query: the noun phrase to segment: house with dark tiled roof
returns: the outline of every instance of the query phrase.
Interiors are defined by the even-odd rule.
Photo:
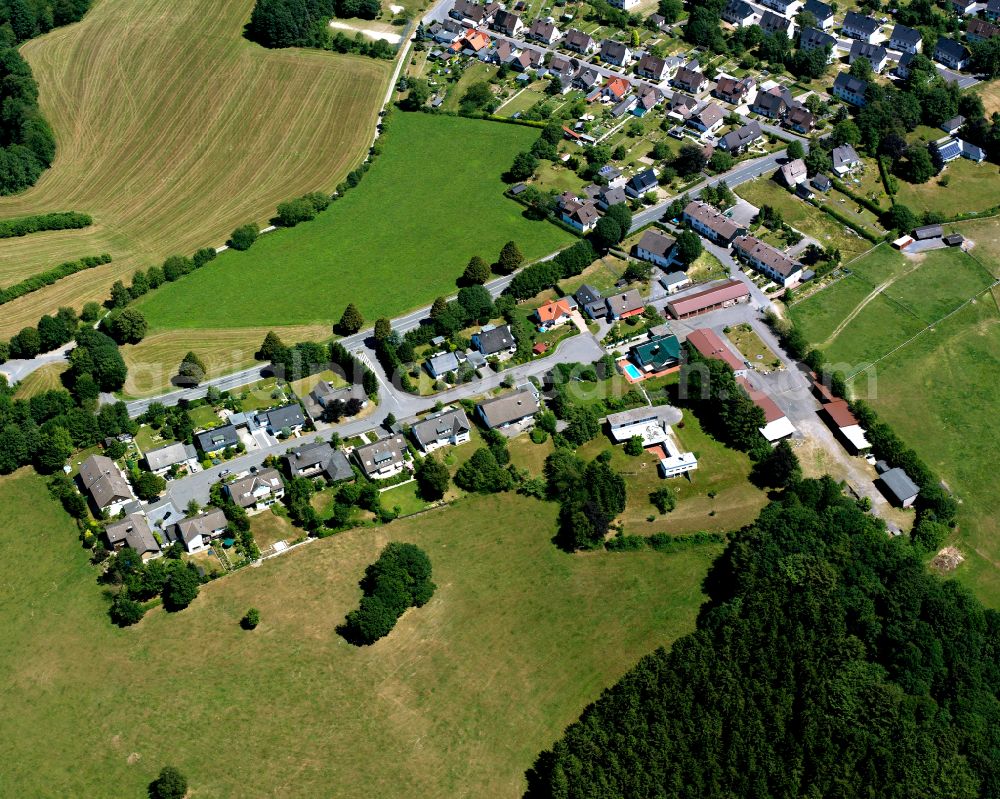
[[[765,10],[758,24],[765,33],[772,35],[781,32],[791,37],[793,28],[793,22],[786,17],[769,10]]]
[[[757,19],[757,12],[751,5],[743,0],[728,0],[722,12],[721,16],[723,20],[737,27],[745,27],[754,24]]]
[[[525,422],[536,414],[540,407],[537,393],[532,386],[526,386],[518,390],[496,398],[484,401],[478,404],[476,410],[481,421],[490,429],[500,429]]]
[[[353,456],[367,478],[374,480],[381,480],[390,478],[402,472],[408,466],[406,441],[401,435],[389,437],[367,445],[356,448]]]
[[[503,359],[513,354],[516,350],[517,344],[509,325],[487,326],[471,336],[471,345],[485,357],[493,356]]]
[[[560,38],[562,35],[555,23],[551,18],[538,18],[532,24],[527,34],[527,38],[533,39],[551,45]]]
[[[683,218],[696,232],[717,244],[724,245],[729,245],[736,237],[745,233],[747,229],[738,225],[711,206],[698,200],[689,203],[684,209]]]
[[[585,284],[578,289],[574,295],[579,307],[592,319],[605,318],[607,314],[607,307],[606,302],[601,293],[595,288],[589,285]]]
[[[707,88],[708,84],[707,78],[698,70],[689,65],[684,67],[679,68],[671,81],[672,85],[684,91],[694,94],[699,94]]]
[[[270,433],[276,435],[285,431],[289,434],[301,431],[305,423],[305,418],[298,403],[292,403],[287,405],[267,410],[257,414],[258,421],[264,425]]]
[[[855,39],[869,43],[873,43],[880,30],[880,26],[877,20],[854,11],[848,11],[846,15],[842,28],[842,33],[845,37]]]
[[[779,119],[783,118],[788,109],[788,102],[783,94],[780,87],[776,87],[768,91],[758,92],[756,97],[750,106],[750,110],[755,113],[759,114],[770,119]]]
[[[228,424],[206,431],[200,432],[195,434],[196,441],[199,449],[207,455],[227,449],[236,447],[239,441],[236,427],[232,424]]]
[[[290,451],[283,456],[289,476],[310,478],[322,477],[332,482],[338,482],[355,479],[347,457],[342,450],[332,448],[330,443],[322,441],[302,445]]]
[[[505,10],[501,10],[496,13],[493,21],[490,27],[494,30],[501,34],[512,37],[517,37],[524,31],[524,24],[519,15]]]
[[[612,39],[606,39],[601,43],[600,56],[601,60],[619,67],[628,67],[632,62],[633,58],[632,51],[625,45]]]
[[[161,549],[149,526],[148,520],[142,513],[134,512],[122,519],[108,524],[105,529],[105,534],[110,550],[117,551],[127,546],[137,552],[144,563],[161,555]]]
[[[469,441],[471,436],[471,424],[464,410],[459,408],[438,412],[411,427],[411,434],[419,449],[426,454],[445,446],[456,446]]]
[[[284,494],[284,483],[278,471],[272,468],[265,468],[229,483],[224,488],[234,503],[245,510],[249,514],[260,512],[275,504]]]
[[[597,50],[597,45],[594,39],[590,35],[575,29],[570,29],[562,42],[562,46],[568,49],[583,55],[589,55]]]
[[[790,109],[783,122],[784,126],[803,134],[807,134],[811,132],[815,125],[815,119],[813,114],[804,106],[796,104]]]
[[[560,214],[561,220],[584,234],[594,229],[600,216],[595,203],[590,201],[584,202],[573,200],[564,204]]]
[[[990,39],[1000,35],[1000,27],[994,24],[978,18],[973,18],[968,21],[966,32],[966,38],[968,42],[973,43]]]
[[[736,105],[739,105],[746,101],[755,86],[754,78],[747,76],[741,79],[727,76],[723,76],[718,81],[716,86],[711,93],[723,101]]]
[[[649,228],[643,234],[636,246],[636,257],[662,267],[666,267],[671,263],[676,239],[669,235],[655,228]]]
[[[671,73],[670,64],[665,58],[647,53],[644,53],[640,58],[636,66],[636,74],[641,77],[658,82],[665,80]]]
[[[720,139],[718,147],[734,155],[741,153],[758,140],[764,136],[758,121],[752,120],[750,122],[727,134]]]
[[[703,133],[710,134],[714,133],[721,128],[724,122],[725,113],[721,107],[714,103],[709,103],[691,116],[687,123],[690,126]]]
[[[875,45],[855,40],[852,45],[849,55],[849,64],[853,64],[860,58],[864,58],[868,60],[875,74],[879,74],[884,68],[888,59],[886,48],[881,45]]]
[[[644,310],[645,306],[642,298],[639,292],[634,288],[623,293],[610,296],[606,300],[608,311],[608,317],[613,320],[626,319],[641,314]]]
[[[131,487],[122,471],[113,460],[103,455],[91,455],[80,465],[78,479],[83,489],[89,496],[94,507],[100,512],[107,512],[111,517],[121,512],[124,506],[136,500]]]
[[[1000,0],[988,0],[985,11],[986,18],[993,21],[1000,19]]]
[[[209,547],[212,541],[222,536],[227,531],[228,521],[223,511],[217,508],[207,508],[202,512],[195,516],[185,518],[176,523],[166,536],[172,541],[180,541],[189,554],[203,551]]]
[[[830,34],[813,27],[806,27],[802,29],[799,38],[799,46],[801,50],[810,51],[816,49],[823,49],[827,51],[828,55],[827,62],[831,63],[836,57],[834,50],[838,39]]]
[[[658,185],[656,173],[653,168],[648,168],[629,179],[625,186],[626,194],[631,197],[638,198],[651,191],[655,191]]]
[[[740,259],[778,284],[784,287],[800,282],[803,266],[778,249],[752,236],[743,236],[736,239],[733,243],[733,251]]]
[[[819,0],[807,0],[800,12],[807,12],[813,15],[820,29],[825,30],[832,27],[834,23],[834,12],[832,6]]]
[[[837,76],[833,84],[832,93],[837,97],[851,104],[858,106],[865,106],[868,83],[845,72],[840,72]]]
[[[890,35],[889,48],[896,51],[915,54],[921,51],[922,45],[922,36],[919,31],[901,24],[896,24],[893,29]]]
[[[861,165],[861,160],[858,154],[851,145],[846,144],[834,148],[831,154],[833,171],[839,176],[843,176],[847,174],[857,167]]]
[[[633,114],[640,117],[645,115],[662,101],[664,97],[663,92],[657,87],[645,84],[639,90],[636,104],[632,111]]]

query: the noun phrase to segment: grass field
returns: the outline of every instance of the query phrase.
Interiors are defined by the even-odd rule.
[[[918,214],[931,211],[952,215],[958,209],[965,211],[976,211],[988,209],[1000,204],[1000,176],[996,165],[984,162],[977,164],[967,159],[960,158],[947,165],[942,173],[923,184],[911,184],[899,179],[899,189],[896,196],[897,201],[908,206]],[[941,186],[940,181],[945,176],[949,178],[947,186]]]
[[[54,363],[43,366],[29,375],[16,386],[15,399],[27,399],[45,391],[64,388],[60,377],[68,368],[67,364]]]
[[[652,552],[566,556],[550,544],[556,505],[518,497],[479,498],[383,528],[358,530],[321,541],[204,587],[192,607],[175,616],[154,609],[138,627],[120,631],[107,623],[105,604],[71,522],[46,495],[42,480],[23,471],[0,481],[0,505],[26,509],[0,531],[3,597],[0,701],[5,709],[0,794],[7,796],[139,796],[165,761],[181,768],[197,796],[514,797],[524,792],[523,772],[580,712],[642,655],[692,629],[700,598],[700,582],[717,547],[666,555]],[[426,607],[406,613],[390,636],[369,648],[353,648],[333,630],[361,596],[357,581],[388,539],[417,543],[429,553],[438,589]],[[262,625],[250,634],[237,622],[251,604],[261,609]],[[239,742],[238,751],[219,758],[227,742]]]
[[[388,62],[316,51],[266,50],[242,38],[254,0],[218,0],[207,5],[196,0],[98,0],[83,21],[26,43],[22,49],[39,84],[41,108],[55,131],[59,149],[55,163],[28,193],[0,199],[0,218],[72,209],[92,214],[96,224],[82,231],[59,231],[0,241],[0,285],[83,255],[111,252],[114,263],[80,273],[5,306],[0,319],[0,336],[5,337],[61,305],[81,306],[84,300],[104,300],[113,280],[162,261],[166,256],[224,242],[234,227],[246,221],[266,222],[279,202],[307,191],[333,188],[365,154],[391,67]]]
[[[771,179],[756,179],[736,187],[734,191],[741,197],[757,207],[767,204],[781,212],[785,222],[801,232],[818,240],[826,247],[833,246],[840,250],[843,260],[847,261],[871,248],[872,244],[821,211],[801,200]]]
[[[981,264],[1000,264],[1000,238],[996,233],[996,220],[984,220],[955,227],[975,242],[974,257],[955,249],[931,251],[913,260],[883,246],[851,265],[854,274],[791,308],[792,317],[810,340],[824,349],[831,362],[852,365],[881,358],[872,371],[861,372],[854,382],[855,395],[870,402],[910,447],[917,451],[953,491],[960,503],[959,531],[953,538],[967,559],[956,574],[974,588],[986,604],[1000,608],[1000,525],[996,517],[995,482],[992,463],[1000,441],[994,423],[997,402],[995,374],[1000,373],[1000,313],[993,293],[980,293],[993,279]],[[860,305],[876,285],[886,287],[859,311]],[[887,352],[922,331],[902,348],[885,358]],[[941,321],[975,294],[977,299]]]
[[[385,151],[360,185],[312,222],[263,236],[248,252],[225,252],[212,265],[149,295],[138,304],[156,329],[305,324],[336,321],[348,302],[354,302],[368,320],[397,314],[450,292],[471,256],[478,254],[492,262],[506,240],[515,239],[527,258],[543,256],[573,240],[554,225],[524,220],[521,206],[503,197],[500,176],[518,151],[527,147],[538,135],[533,129],[458,118],[398,113],[391,120]]]

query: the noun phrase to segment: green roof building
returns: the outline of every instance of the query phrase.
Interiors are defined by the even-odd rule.
[[[660,372],[680,364],[680,345],[675,335],[669,334],[655,337],[646,342],[636,345],[631,349],[629,357],[642,370],[648,372]]]

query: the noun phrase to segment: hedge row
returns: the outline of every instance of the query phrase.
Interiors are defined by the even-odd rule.
[[[4,220],[0,220],[0,238],[18,237],[33,233],[52,230],[75,229],[86,227],[92,224],[92,218],[86,214],[75,212],[57,212],[53,213]]]
[[[873,233],[866,228],[858,224],[827,204],[822,204],[814,199],[808,201],[814,206],[835,219],[839,222],[852,229],[864,238],[874,244],[880,243],[884,238]]]
[[[832,178],[831,183],[836,189],[847,196],[873,213],[879,218],[886,211],[869,199],[856,194],[845,184],[836,178]]]
[[[112,258],[108,253],[97,256],[89,256],[73,262],[66,262],[54,268],[33,276],[5,289],[0,289],[0,306],[27,294],[54,283],[63,278],[84,270],[112,262]]]
[[[643,550],[647,548],[661,552],[674,552],[704,545],[722,544],[726,543],[726,535],[719,533],[700,532],[686,535],[672,535],[664,533],[657,533],[650,536],[628,535],[618,534],[613,538],[605,542],[605,550],[620,552]]]

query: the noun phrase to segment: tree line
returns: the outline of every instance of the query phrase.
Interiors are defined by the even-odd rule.
[[[0,306],[27,294],[54,283],[63,278],[84,270],[109,263],[113,260],[109,254],[104,254],[97,256],[88,256],[72,262],[65,262],[54,268],[47,270],[0,290]]]
[[[1000,782],[1000,659],[1000,614],[986,608],[960,583],[929,575],[918,552],[905,541],[888,536],[884,524],[842,494],[840,486],[829,478],[799,482],[763,510],[755,523],[735,533],[705,580],[708,596],[694,632],[645,657],[614,686],[603,693],[527,773],[527,797],[659,797],[681,799],[708,796],[973,797],[996,796]]]
[[[395,50],[386,42],[381,40],[367,41],[360,32],[353,40],[340,32],[334,33],[327,23],[331,17],[375,19],[383,12],[379,0],[256,0],[246,32],[249,38],[267,48],[312,47],[342,52],[353,52],[378,58],[392,58]]]
[[[92,224],[92,219],[89,215],[77,212],[55,212],[44,214],[0,220],[0,238],[19,237],[43,231],[85,228]]]

